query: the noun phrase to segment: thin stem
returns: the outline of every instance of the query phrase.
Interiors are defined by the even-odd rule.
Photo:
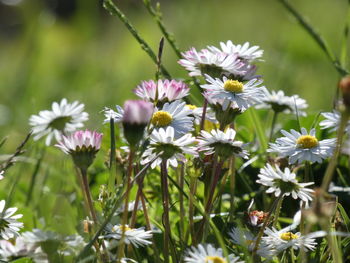
[[[200,126],[200,131],[204,129],[206,114],[208,102],[206,99],[204,99],[203,108],[201,119]]]
[[[38,159],[35,167],[31,177],[30,186],[27,195],[26,206],[28,206],[31,200],[37,176],[38,173],[40,169],[42,161],[44,157],[46,149],[46,147],[42,147],[39,159]]]
[[[91,195],[88,181],[87,172],[85,169],[80,169],[82,178],[83,185],[83,189],[85,193],[87,202],[87,205],[90,212],[90,214],[93,220],[95,225],[97,226],[98,224],[97,216],[93,206],[93,203]]]
[[[275,214],[274,218],[273,227],[277,227],[275,226],[277,225],[279,216],[283,201],[283,195],[279,200],[277,205]]]
[[[278,112],[276,111],[274,111],[272,122],[271,127],[269,138],[269,142],[273,141],[272,140],[273,134],[274,134],[274,130],[276,123],[278,115]]]
[[[180,236],[184,236],[185,224],[185,215],[184,200],[184,196],[182,191],[179,191],[179,195],[180,211]],[[179,187],[182,189],[184,189],[184,179],[185,169],[185,165],[182,163],[180,167],[179,183]]]
[[[290,253],[291,259],[291,263],[295,263],[294,248],[292,247],[290,247]]]
[[[230,169],[229,173],[230,181],[230,217],[229,215],[230,220],[233,220],[234,210],[235,209],[234,204],[234,200],[235,186],[236,178],[235,161],[235,156],[232,156],[230,160]]]
[[[135,150],[131,147],[130,149],[128,161],[127,178],[127,183],[125,195],[124,209],[122,217],[122,234],[120,240],[120,245],[118,246],[117,255],[117,262],[121,262],[122,257],[124,250],[125,243],[124,245],[126,227],[124,226],[127,224],[128,218],[128,209],[129,197],[132,184],[131,183],[131,179],[133,167],[134,151]]]
[[[189,227],[191,235],[191,240],[193,245],[197,245],[194,227],[194,197],[196,192],[197,186],[197,179],[192,177],[190,179],[190,185],[189,204]],[[187,238],[186,239],[187,241]]]
[[[108,186],[110,192],[113,192],[117,178],[116,167],[116,149],[115,134],[115,130],[114,119],[112,118],[110,118],[110,153],[109,168],[110,172]],[[117,181],[117,184],[119,184],[122,182]]]

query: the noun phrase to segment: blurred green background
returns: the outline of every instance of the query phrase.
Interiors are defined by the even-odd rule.
[[[87,126],[91,128],[99,128],[103,118],[100,112],[104,107],[122,103],[125,99],[134,97],[132,90],[142,80],[154,78],[155,66],[124,26],[116,17],[111,17],[102,7],[101,1],[84,0],[0,0],[0,137],[7,135],[11,137],[7,145],[16,145],[28,130],[28,119],[30,115],[51,107],[51,103],[65,97],[70,101],[77,100],[84,102],[91,118]],[[194,0],[160,1],[164,22],[170,31],[173,32],[181,50],[186,50],[192,46],[202,48],[209,44],[218,45],[220,41],[232,40],[236,44],[248,41],[263,48],[265,62],[259,63],[260,68],[258,72],[264,76],[265,84],[269,89],[283,89],[290,95],[296,93],[307,100],[312,111],[330,110],[335,89],[339,76],[320,49],[310,37],[287,12],[277,0],[218,0],[214,1]],[[291,2],[325,37],[334,51],[339,55],[348,5],[347,0],[295,0]],[[156,50],[161,34],[156,25],[143,5],[142,0],[115,1],[128,17],[147,42]],[[184,79],[188,75],[177,63],[177,59],[170,46],[166,44],[163,58],[164,64],[173,76]]]

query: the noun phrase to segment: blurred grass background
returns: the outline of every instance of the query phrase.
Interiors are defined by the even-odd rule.
[[[78,100],[84,103],[91,117],[88,127],[98,128],[103,118],[100,112],[103,107],[122,103],[125,99],[134,97],[132,90],[140,81],[153,78],[155,67],[150,59],[118,19],[109,15],[102,7],[101,1],[92,0],[0,0],[0,136],[10,135],[12,138],[7,145],[18,144],[18,140],[29,130],[28,117],[50,107],[52,102],[65,97],[70,101]],[[264,76],[265,84],[269,89],[283,89],[290,95],[296,93],[307,100],[312,111],[330,110],[338,75],[320,49],[277,0],[264,1],[258,0],[220,0],[214,1],[194,0],[190,1],[182,0],[172,1],[160,1],[164,21],[169,31],[173,32],[181,50],[186,50],[192,46],[202,48],[209,44],[216,45],[221,41],[231,40],[235,43],[251,42],[265,50],[264,59],[258,72]],[[346,0],[295,0],[291,2],[326,38],[335,52],[339,55],[342,35],[347,13],[348,4]],[[129,18],[144,39],[156,50],[161,34],[157,27],[140,0],[116,2]],[[173,77],[184,78],[188,75],[177,63],[177,57],[166,43],[163,62]]]

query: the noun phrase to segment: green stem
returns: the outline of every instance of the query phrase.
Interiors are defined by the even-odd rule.
[[[229,175],[230,179],[230,215],[229,217],[231,222],[233,220],[234,216],[234,208],[235,210],[234,203],[234,199],[235,189],[236,179],[235,160],[235,156],[232,156],[230,162],[230,171]]]
[[[291,263],[295,263],[295,260],[294,251],[293,247],[290,247],[290,253],[291,259]]]
[[[114,191],[115,184],[117,179],[118,179],[116,173],[116,150],[115,133],[115,129],[114,120],[112,117],[110,120],[110,154],[109,167],[110,173],[108,185],[109,191],[112,192]],[[120,184],[122,182],[118,180],[116,184]]]
[[[278,112],[276,111],[274,111],[272,122],[271,127],[269,138],[269,142],[273,141],[272,140],[273,134],[274,134],[274,130],[276,123],[278,115]]]
[[[31,200],[37,176],[38,173],[41,166],[41,164],[45,154],[46,147],[43,147],[41,150],[40,156],[37,162],[31,177],[30,186],[27,195],[26,206],[28,206]]]
[[[283,201],[283,195],[282,198],[280,198],[277,205],[275,214],[274,218],[273,227],[277,228],[276,227],[276,224],[277,226],[279,216]]]
[[[191,235],[191,240],[193,245],[197,245],[194,227],[194,197],[196,193],[197,183],[197,178],[191,177],[190,180],[190,185],[189,204],[189,227]],[[187,237],[186,240],[187,242]]]

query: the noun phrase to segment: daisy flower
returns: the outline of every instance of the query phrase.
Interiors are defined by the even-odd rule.
[[[238,44],[238,45],[233,44],[231,40],[230,40],[225,43],[224,42],[220,42],[220,44],[221,50],[213,46],[209,46],[208,49],[213,52],[223,52],[226,54],[235,54],[241,59],[251,62],[255,60],[260,59],[263,55],[264,50],[261,50],[259,46],[250,46],[250,42],[246,42],[242,45]]]
[[[313,128],[309,134],[305,128],[301,128],[301,133],[294,130],[293,129],[289,132],[282,130],[280,131],[285,137],[278,138],[275,143],[270,143],[270,147],[267,152],[274,152],[278,153],[282,157],[289,157],[289,163],[292,164],[297,163],[295,162],[301,163],[304,161],[309,161],[312,163],[316,162],[321,163],[325,159],[332,155],[336,144],[336,139],[327,139],[320,141],[315,137],[316,132]]]
[[[58,142],[63,134],[67,134],[73,132],[77,129],[83,127],[83,122],[88,120],[88,113],[83,112],[84,108],[84,104],[81,104],[77,101],[69,104],[65,98],[59,103],[55,102],[52,105],[52,110],[50,111],[48,110],[40,111],[38,115],[32,115],[29,120],[29,123],[32,127],[32,132],[34,136],[34,140],[37,140],[46,135],[46,145],[50,145],[51,141],[54,136]]]
[[[193,248],[187,250],[186,256],[184,257],[184,261],[187,263],[241,263],[244,261],[239,261],[240,259],[241,258],[237,257],[233,254],[229,255],[228,258],[228,262],[225,256],[224,257],[223,252],[221,248],[217,249],[210,244],[203,245],[199,244],[198,247],[191,247]]]
[[[298,114],[302,116],[306,116],[306,113],[304,111],[308,106],[308,105],[305,100],[301,98],[297,95],[290,96],[286,96],[282,90],[277,91],[271,91],[271,92],[264,87],[263,89],[264,95],[261,101],[261,104],[257,104],[257,108],[264,108],[269,109],[271,108],[274,112],[278,113],[282,112],[288,114]]]
[[[305,202],[311,201],[312,197],[311,194],[315,191],[305,187],[314,184],[313,182],[305,183],[299,183],[296,178],[296,174],[291,172],[289,168],[285,168],[283,173],[276,165],[275,169],[268,163],[264,168],[260,169],[260,173],[258,175],[259,179],[256,182],[268,187],[265,193],[274,193],[276,197],[281,196],[279,195],[287,196],[291,195],[294,199],[300,199]]]
[[[114,121],[114,123],[118,123],[122,121],[124,113],[124,111],[122,107],[118,105],[116,105],[116,111],[113,110],[107,107],[106,106],[102,112],[104,113],[105,119],[103,122],[104,124],[106,123],[110,123],[110,120],[113,119]]]
[[[148,81],[144,81],[133,91],[137,96],[144,100],[152,102],[158,101],[165,102],[169,102],[183,98],[189,94],[189,90],[188,85],[181,81],[169,80],[165,80],[159,80],[156,82],[152,80]]]
[[[325,117],[325,120],[322,120],[319,124],[321,127],[321,129],[330,129],[330,132],[333,132],[337,130],[339,126],[341,117],[339,112],[335,110],[332,111],[334,112],[329,112],[321,113],[322,116]],[[350,121],[348,121],[345,132],[349,132],[350,130]]]
[[[191,73],[188,74],[191,76],[202,76],[203,74],[207,74],[218,77],[224,74],[233,74],[235,75],[245,73],[241,68],[245,65],[238,59],[237,55],[233,54],[228,55],[222,52],[212,52],[207,49],[203,49],[198,51],[194,48],[189,49],[191,50],[181,53],[183,58],[178,61],[178,63]]]
[[[17,210],[18,209],[14,207],[5,209],[5,204],[6,204],[5,200],[1,200],[0,203],[0,238],[7,240],[17,236],[19,235],[19,229],[23,227],[23,223],[17,221],[17,219],[22,218],[22,214],[20,214],[14,215],[14,214]]]
[[[165,128],[167,129],[160,128],[159,130],[154,130],[150,136],[150,143],[148,147],[143,154],[141,164],[146,164],[152,161],[151,167],[152,169],[161,164],[162,160],[167,160],[167,165],[171,164],[170,165],[176,168],[178,164],[178,160],[182,162],[186,162],[187,160],[184,155],[185,154],[197,155],[196,148],[190,145],[195,142],[195,138],[191,134],[187,134],[175,140],[175,133],[174,128],[170,127]]]
[[[218,156],[226,158],[233,155],[236,155],[246,159],[248,158],[248,152],[242,148],[244,146],[243,142],[234,140],[236,133],[233,129],[229,128],[224,132],[217,129],[213,129],[210,133],[203,130],[201,132],[201,137],[197,140],[199,144],[198,145],[198,150],[205,153],[205,155],[210,155],[216,153]]]
[[[235,80],[229,79],[224,76],[222,80],[217,78],[215,79],[206,74],[206,80],[209,84],[200,85],[201,87],[207,91],[209,96],[210,96],[214,99],[222,99],[227,100],[232,103],[235,103],[240,110],[245,110],[260,101],[264,95],[263,92],[262,87],[257,87],[264,81],[256,79],[253,79],[245,83]]]
[[[276,249],[277,253],[279,253],[291,247],[296,250],[300,249],[302,246],[305,251],[314,250],[317,244],[314,238],[306,236],[304,238],[299,232],[293,233],[285,229],[279,231],[274,228],[266,228],[264,232],[266,236],[262,237],[262,239],[268,246],[268,247]]]
[[[186,108],[190,109],[192,113],[191,115],[194,116],[194,121],[196,125],[199,125],[201,121],[203,112],[203,107],[198,107],[194,105],[188,104],[187,103]],[[217,123],[217,121],[214,113],[210,107],[207,107],[207,110],[205,115],[205,119],[213,123]]]
[[[99,237],[102,238],[111,239],[115,239],[119,241],[121,239],[123,230],[125,231],[125,237],[124,241],[127,245],[131,244],[136,247],[148,245],[152,243],[150,240],[152,237],[152,231],[145,231],[143,227],[141,228],[131,228],[127,225],[124,226],[120,225],[107,225],[106,230],[107,234],[103,236]]]
[[[14,260],[15,258],[24,257],[29,255],[32,249],[32,248],[27,245],[21,237],[17,237],[15,243],[5,240],[0,240],[0,259],[5,260]]]
[[[177,138],[193,130],[193,118],[190,116],[192,112],[189,108],[186,107],[186,103],[179,100],[169,103],[165,103],[161,110],[156,110],[153,114],[151,121],[152,126],[156,129],[162,128],[166,129],[168,127],[173,127],[175,132],[175,137]]]

